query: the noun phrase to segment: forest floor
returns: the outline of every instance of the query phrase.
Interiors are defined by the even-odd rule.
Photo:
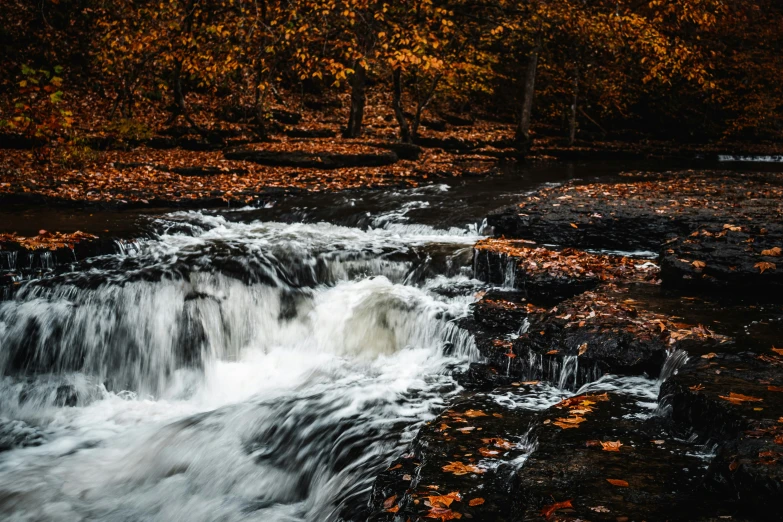
[[[71,143],[43,151],[33,148],[35,141],[13,134],[0,134],[0,199],[7,202],[42,203],[110,207],[183,206],[194,207],[255,204],[268,194],[285,190],[321,191],[399,185],[415,186],[442,178],[495,173],[520,160],[514,145],[514,125],[442,111],[424,119],[415,146],[399,146],[395,121],[387,100],[371,100],[366,109],[364,133],[360,139],[342,139],[346,103],[281,105],[272,109],[267,138],[260,142],[246,110],[214,107],[209,99],[191,101],[205,137],[186,125],[166,125],[164,112],[137,114],[135,120],[108,121],[111,110],[106,101],[83,97],[73,106],[76,122]],[[780,151],[772,144],[722,143],[707,145],[651,140],[637,135],[616,139],[593,136],[570,145],[554,129],[537,129],[535,145],[523,161],[665,159],[716,161],[719,154],[746,154],[773,155]]]

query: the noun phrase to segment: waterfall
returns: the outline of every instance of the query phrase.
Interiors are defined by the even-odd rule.
[[[229,222],[221,216],[184,211],[161,218],[149,239],[125,243],[115,253],[83,261],[75,270],[25,282],[8,300],[0,302],[0,451],[7,450],[0,461],[0,512],[17,512],[27,519],[173,520],[316,520],[361,519],[370,482],[392,456],[403,450],[421,423],[432,418],[458,388],[450,372],[479,358],[472,336],[453,321],[465,315],[480,284],[471,278],[466,254],[478,237],[468,229],[446,231],[402,223],[366,230],[320,223]]]

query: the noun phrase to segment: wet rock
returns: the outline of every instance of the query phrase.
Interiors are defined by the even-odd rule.
[[[687,237],[675,239],[664,247],[661,259],[663,278],[666,285],[680,288],[738,293],[780,300],[783,290],[783,227],[773,222],[758,222],[739,225],[708,226],[700,227]]]
[[[477,325],[490,325],[478,331],[476,343],[488,366],[487,371],[478,368],[460,377],[477,379],[493,370],[497,375],[519,381],[546,380],[572,390],[607,373],[658,377],[670,353],[695,343],[703,353],[730,340],[701,326],[688,325],[664,314],[647,310],[637,301],[628,296],[628,290],[607,284],[592,292],[586,292],[546,310],[522,303],[494,300],[487,304],[474,305],[474,320]],[[500,329],[493,321],[496,316],[505,319],[506,329]],[[463,385],[483,387],[488,383],[464,380]],[[494,310],[498,307],[508,308],[503,316]],[[492,377],[491,381],[504,381]]]
[[[536,415],[532,412],[511,410],[491,394],[478,393],[462,395],[451,407],[421,429],[413,445],[411,453],[393,462],[387,470],[379,476],[374,485],[371,503],[375,513],[369,520],[402,520],[421,521],[430,520],[439,513],[479,521],[511,521],[511,477],[531,449],[526,436]],[[497,390],[501,394],[505,391],[513,392],[521,400],[524,395],[532,397],[536,394],[527,387],[523,389]]]
[[[331,169],[354,167],[373,167],[390,165],[398,161],[398,157],[394,152],[364,153],[348,154],[324,152],[320,153],[253,150],[233,150],[225,153],[226,159],[248,161],[263,165],[308,168]]]
[[[692,359],[661,387],[660,400],[669,410],[674,421],[687,431],[693,431],[705,439],[719,442],[718,454],[709,467],[705,481],[706,488],[735,504],[745,512],[759,516],[772,514],[769,504],[770,499],[778,498],[783,492],[783,398],[783,358],[776,352],[761,354],[747,352],[738,354],[714,354]]]
[[[515,520],[539,520],[543,519],[607,521],[628,520],[696,520],[699,516],[704,517],[728,514],[728,510],[719,500],[698,489],[705,474],[705,460],[698,456],[699,448],[676,440],[670,434],[664,422],[649,409],[640,411],[637,398],[611,393],[606,394],[591,393],[567,399],[545,411],[530,436],[537,446],[514,478],[513,512]]]
[[[545,188],[516,205],[499,210],[488,216],[488,224],[494,227],[495,235],[574,247],[658,251],[662,243],[674,237],[685,237],[704,225],[722,226],[728,223],[742,224],[751,220],[755,223],[771,222],[783,215],[783,187],[778,179],[765,174],[743,174],[723,172],[694,173],[689,172],[628,175],[622,182],[585,184],[572,183],[557,187]]]

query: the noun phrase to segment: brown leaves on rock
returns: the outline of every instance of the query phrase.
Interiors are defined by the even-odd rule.
[[[728,396],[718,396],[722,399],[737,405],[747,402],[762,402],[763,399],[732,392],[730,392]]]
[[[97,239],[97,236],[79,231],[71,233],[66,233],[56,232],[52,233],[45,230],[40,230],[38,236],[27,237],[19,236],[14,233],[0,233],[0,243],[14,243],[28,250],[37,250],[41,249],[56,250],[62,248],[68,248],[73,249],[76,243],[87,240]]]
[[[565,399],[554,406],[561,409],[568,408],[570,416],[564,417],[558,417],[551,423],[563,429],[569,429],[578,428],[580,424],[586,421],[584,415],[592,411],[592,406],[598,402],[609,401],[608,393],[596,395],[581,395]]]
[[[783,250],[779,247],[773,247],[775,248],[763,250],[761,253],[762,256],[775,257],[780,257],[783,252]]]
[[[468,502],[469,506],[473,507],[484,504],[485,503],[485,499],[480,497],[477,497],[472,499]]]
[[[559,510],[564,509],[573,508],[571,499],[566,501],[558,502],[548,506],[544,507],[541,511],[541,515],[548,520],[549,520],[554,513]]]
[[[453,461],[446,465],[442,467],[443,472],[448,472],[458,476],[465,475],[471,473],[479,474],[483,474],[484,470],[472,464],[465,464],[457,461]]]
[[[518,267],[530,274],[548,274],[554,276],[573,278],[595,277],[603,281],[610,282],[620,281],[649,282],[657,277],[659,270],[657,266],[650,261],[618,256],[594,254],[571,248],[560,250],[553,250],[545,248],[531,248],[524,242],[517,240],[495,239],[490,238],[478,242],[474,247],[480,251],[487,251],[506,255],[516,259]]]

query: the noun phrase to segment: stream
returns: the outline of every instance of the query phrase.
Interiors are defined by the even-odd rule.
[[[455,324],[486,285],[473,278],[472,245],[485,234],[482,216],[544,182],[557,182],[597,171],[562,165],[557,170],[404,189],[293,196],[262,208],[82,215],[82,227],[90,231],[105,227],[129,240],[113,254],[91,258],[49,276],[23,284],[12,299],[0,303],[0,446],[0,510],[4,520],[317,521],[366,519],[369,491],[376,475],[405,450],[421,424],[434,418],[461,389],[451,375],[479,357],[470,334]],[[656,381],[637,378],[594,386],[595,390],[627,388],[655,407]],[[544,408],[569,393],[549,386],[530,408]],[[74,215],[62,212],[69,224]]]

